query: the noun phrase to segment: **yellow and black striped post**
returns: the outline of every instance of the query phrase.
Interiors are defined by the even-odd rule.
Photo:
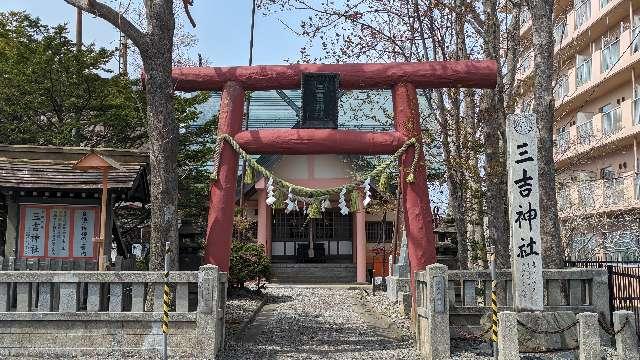
[[[490,255],[490,261],[491,281],[492,279],[491,288],[491,309],[492,313],[491,322],[491,339],[493,351],[494,358],[497,359],[498,357],[498,316],[497,297],[496,290],[497,284],[496,277],[496,270],[495,253],[492,248]]]
[[[167,360],[168,358],[168,343],[169,321],[170,295],[170,289],[168,280],[169,276],[169,263],[170,243],[166,242],[165,246],[164,273],[164,280],[163,303],[162,330],[163,334],[163,349],[164,359]]]

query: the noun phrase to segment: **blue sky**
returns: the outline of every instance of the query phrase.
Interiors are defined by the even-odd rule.
[[[251,9],[251,0],[195,0],[191,12],[197,23],[196,29],[190,30],[198,36],[199,44],[191,50],[195,59],[199,52],[208,59],[212,65],[220,66],[237,65],[246,65],[248,61],[248,51]],[[291,25],[297,25],[297,18],[291,15],[278,14],[265,17],[258,12],[256,16],[256,24],[254,54],[254,64],[281,64],[286,59],[298,59],[300,47],[304,45],[304,41],[293,35],[280,21],[284,21]],[[0,11],[15,10],[24,10],[41,18],[44,23],[50,25],[67,23],[72,37],[75,32],[75,9],[61,0],[0,0]],[[103,47],[116,48],[118,39],[118,33],[115,28],[101,19],[85,14],[83,21],[83,42],[88,43],[93,42]]]

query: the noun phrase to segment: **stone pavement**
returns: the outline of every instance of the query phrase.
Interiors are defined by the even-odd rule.
[[[410,360],[417,359],[412,335],[388,328],[384,322],[367,315],[368,311],[363,308],[359,295],[360,291],[341,288],[325,288],[280,287],[266,289],[270,304],[266,305],[253,324],[249,326],[241,339],[229,339],[221,356],[221,360],[246,359],[303,359],[307,360],[324,359],[403,359]]]

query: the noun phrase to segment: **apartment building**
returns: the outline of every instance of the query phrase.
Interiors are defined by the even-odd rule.
[[[557,174],[557,193],[563,240],[567,245],[567,256],[579,259],[622,260],[640,260],[640,184],[638,155],[640,142],[640,0],[560,0],[555,3],[555,25],[554,29],[556,77],[554,85],[555,108],[554,143],[554,157]],[[522,85],[521,111],[530,111],[532,102],[531,87],[533,76],[532,23],[526,12],[522,17],[521,36],[523,48],[518,77]]]

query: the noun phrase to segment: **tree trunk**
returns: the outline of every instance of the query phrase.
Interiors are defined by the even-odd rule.
[[[560,236],[555,185],[555,166],[553,158],[553,145],[554,101],[552,88],[553,72],[553,51],[554,47],[553,26],[553,0],[536,0],[529,3],[530,12],[532,17],[533,31],[534,65],[534,72],[535,76],[533,112],[537,115],[537,121],[539,133],[538,149],[539,165],[540,204],[544,204],[544,209],[540,210],[541,236],[544,263],[546,268],[564,268],[564,253]]]
[[[121,13],[103,2],[96,0],[91,1],[81,0],[63,0],[68,4],[105,20],[117,28],[134,43],[140,52],[146,77],[145,84],[146,88],[148,125],[150,155],[151,209],[151,226],[149,270],[164,270],[164,261],[163,263],[165,243],[170,242],[172,271],[177,269],[178,227],[177,202],[178,198],[177,173],[178,128],[174,118],[173,99],[174,86],[171,76],[172,71],[175,18],[173,7],[173,0],[144,0],[146,15],[146,32],[141,30]]]
[[[177,268],[178,232],[177,196],[178,192],[177,177],[178,128],[174,118],[173,103],[173,85],[171,77],[173,38],[175,23],[172,1],[146,0],[149,31],[146,46],[140,49],[146,78],[146,87],[151,177],[151,229],[149,270],[163,270],[163,264],[165,242],[170,242],[172,270]]]
[[[502,76],[498,73],[498,83],[495,90],[483,90],[480,114],[484,124],[486,175],[487,188],[486,193],[488,240],[495,248],[497,266],[501,269],[506,269],[511,267],[509,247],[510,243],[508,218],[507,213],[507,184],[506,161],[504,145],[506,121],[503,92],[504,88]],[[497,0],[483,0],[483,9],[485,17],[485,25],[484,52],[486,58],[500,61],[500,35],[497,16]]]

